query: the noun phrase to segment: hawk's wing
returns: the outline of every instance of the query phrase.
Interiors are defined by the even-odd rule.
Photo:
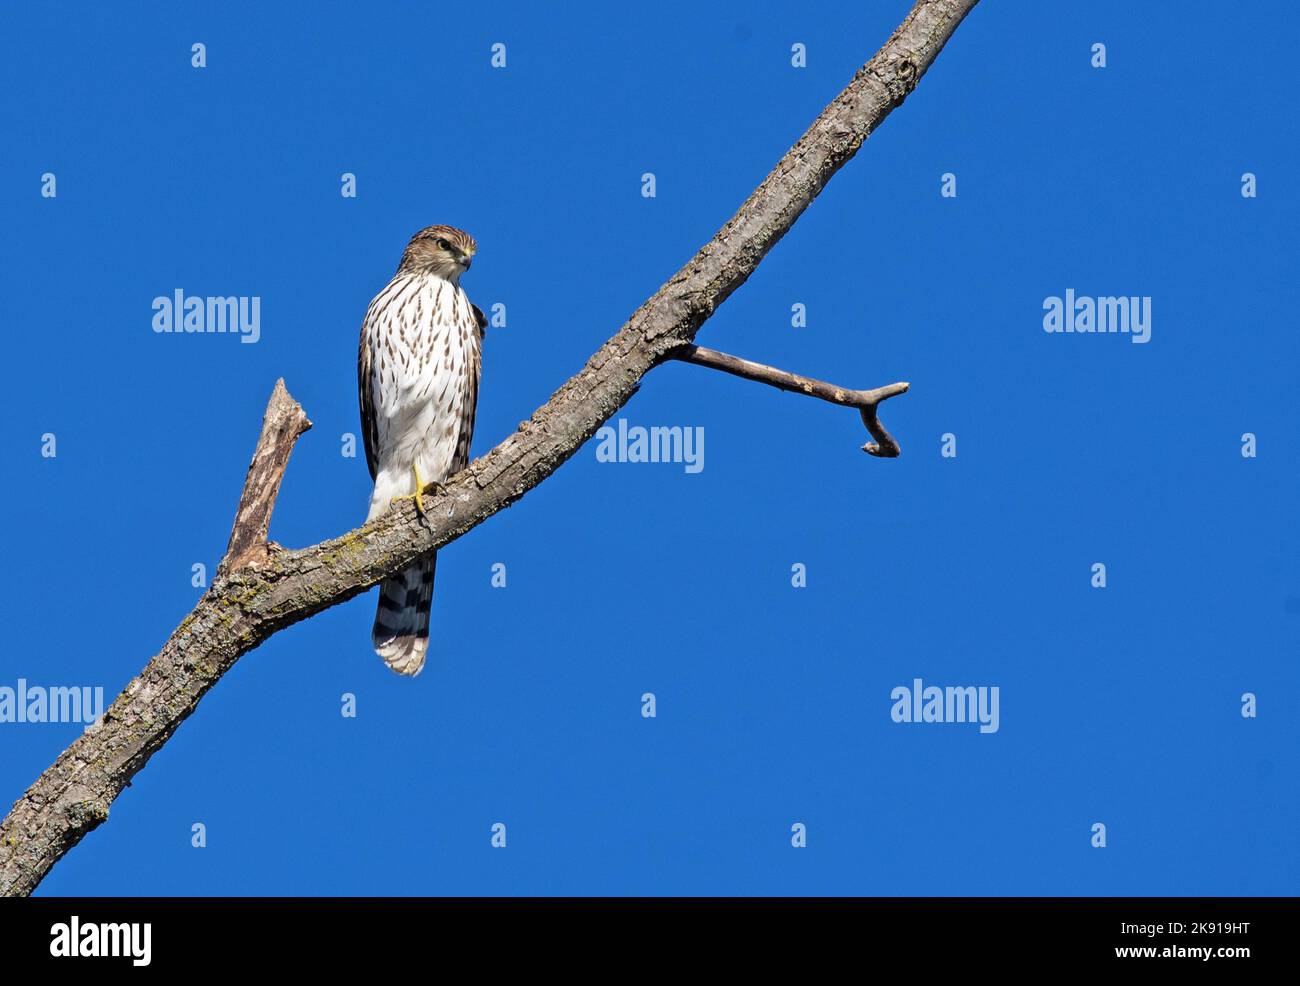
[[[358,386],[360,417],[367,462],[372,481],[377,475],[378,424],[375,413],[375,406],[372,395],[372,367],[371,348],[368,344],[369,322],[369,311],[362,331],[358,356]]]
[[[455,451],[451,464],[452,475],[468,465],[470,448],[476,415],[476,408],[481,367],[481,345],[487,325],[487,319],[483,312],[475,305],[471,304],[479,336],[479,345],[476,349],[476,357],[473,365],[467,368],[467,384],[462,405]]]

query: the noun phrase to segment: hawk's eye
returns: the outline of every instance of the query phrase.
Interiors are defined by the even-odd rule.
[[[441,238],[438,239],[436,244],[439,249],[446,250],[450,250],[450,243],[445,239]]]

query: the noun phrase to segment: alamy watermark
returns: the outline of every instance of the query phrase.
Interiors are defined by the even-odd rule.
[[[979,731],[984,734],[996,733],[1000,725],[1000,692],[998,686],[925,686],[921,678],[915,678],[910,688],[902,685],[893,688],[890,696],[894,703],[891,709],[891,719],[897,723],[979,723]]]
[[[1064,297],[1050,296],[1043,300],[1043,330],[1048,333],[1112,334],[1117,333],[1129,334],[1131,343],[1140,344],[1151,341],[1151,296],[1136,296],[1102,297],[1076,296],[1074,289],[1068,288]]]
[[[78,915],[72,915],[68,922],[57,922],[50,927],[51,940],[49,949],[51,957],[90,958],[129,958],[136,967],[148,966],[151,961],[152,923],[110,923],[82,922]]]
[[[90,726],[102,718],[104,707],[104,690],[102,686],[45,687],[29,685],[26,679],[19,678],[16,687],[0,686],[0,723],[80,723]]]
[[[176,288],[170,296],[158,296],[152,300],[153,313],[152,326],[154,333],[209,333],[240,334],[242,343],[256,343],[260,338],[260,296],[187,296],[183,289]]]
[[[598,462],[641,463],[683,463],[687,474],[698,474],[704,467],[704,430],[702,426],[653,426],[648,428],[641,426],[629,426],[625,419],[619,418],[616,429],[609,425],[602,426],[596,433],[597,440],[596,457]]]

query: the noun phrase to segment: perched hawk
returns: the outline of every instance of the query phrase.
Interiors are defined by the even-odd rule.
[[[487,320],[458,284],[477,250],[474,238],[459,229],[435,224],[413,235],[393,278],[370,304],[362,324],[358,361],[359,403],[368,466],[375,483],[367,520],[387,511],[394,499],[415,497],[417,508],[423,513],[422,488],[445,480],[468,464],[480,375],[482,338]],[[398,674],[415,675],[423,669],[427,650],[436,553],[383,582],[371,638],[376,651]]]

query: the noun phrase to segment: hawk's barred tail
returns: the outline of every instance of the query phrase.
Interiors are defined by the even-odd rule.
[[[423,669],[428,645],[431,603],[436,559],[436,553],[382,583],[372,635],[375,650],[392,670],[400,674],[414,676]]]

